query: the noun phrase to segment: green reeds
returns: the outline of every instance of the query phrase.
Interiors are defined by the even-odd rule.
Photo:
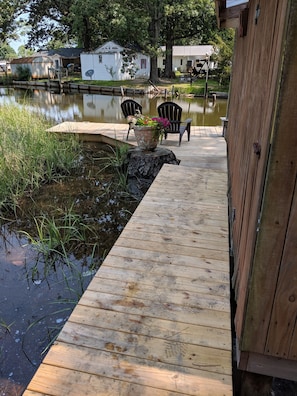
[[[37,257],[35,265],[31,270],[31,279],[36,282],[40,278],[46,278],[49,273],[60,263],[65,265],[74,272],[77,272],[77,262],[73,265],[69,257],[71,252],[72,257],[83,251],[90,260],[89,254],[91,253],[91,259],[88,265],[88,269],[99,268],[98,258],[98,243],[88,243],[89,239],[96,233],[90,226],[84,224],[80,216],[72,212],[72,207],[63,213],[62,212],[50,217],[43,215],[38,218],[34,218],[36,230],[33,235],[25,231],[20,232],[28,238],[28,243],[37,253]],[[43,265],[42,274],[40,274],[40,263]]]
[[[127,160],[128,152],[130,148],[129,145],[123,144],[118,144],[113,147],[109,146],[111,153],[108,157],[104,158],[105,165],[103,170],[107,168],[112,168],[115,172],[117,182],[116,184],[118,189],[123,193],[127,192],[127,179],[128,175],[127,170]]]
[[[78,155],[80,151],[80,146],[77,139],[71,135],[66,139],[52,133],[47,132],[49,125],[43,117],[29,112],[28,111],[13,104],[0,105],[0,211],[13,210],[17,207],[19,198],[26,193],[30,193],[36,189],[43,183],[49,182],[69,172],[77,162]]]

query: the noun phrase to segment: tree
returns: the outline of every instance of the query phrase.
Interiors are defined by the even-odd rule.
[[[0,16],[0,43],[8,43],[8,40],[15,38],[15,31],[18,23],[17,18],[20,12],[21,8],[21,0],[0,0],[0,7],[1,11]]]
[[[149,4],[153,3],[150,12],[149,36],[148,38],[149,44],[151,50],[150,79],[154,82],[158,81],[158,75],[157,62],[158,54],[161,42],[160,41],[160,36],[162,21],[164,17],[164,1],[159,1],[157,0]]]
[[[32,55],[34,52],[33,50],[29,49],[27,49],[24,45],[20,45],[22,46],[19,46],[17,52],[20,57],[24,57]]]
[[[86,50],[90,50],[94,49],[107,40],[110,40],[113,35],[113,25],[115,24],[115,20],[117,16],[116,9],[117,11],[117,4],[111,0],[107,2],[106,0],[86,0],[82,8],[81,0],[75,0],[70,8],[71,12],[72,26],[73,32],[76,36],[78,44]]]
[[[14,49],[7,44],[0,44],[0,59],[4,60],[8,60],[16,56]]]
[[[122,11],[125,16],[124,21],[126,22],[118,36],[123,40],[127,39],[131,41],[131,37],[135,37],[139,45],[151,58],[151,66],[150,79],[155,83],[158,79],[157,58],[162,44],[166,43],[166,75],[170,78],[172,71],[172,49],[174,44],[183,40],[195,37],[196,43],[208,43],[214,36],[213,31],[216,31],[216,21],[214,7],[212,0],[149,0],[136,0],[133,3],[133,9],[129,8],[130,1],[122,1]],[[131,29],[130,25],[134,27],[134,34],[131,34]]]
[[[213,37],[216,30],[216,21],[213,1],[209,0],[186,0],[182,1],[174,0],[168,0],[168,1],[165,7],[165,23],[162,32],[166,48],[165,57],[165,77],[171,77],[172,71],[172,58],[173,46],[176,44],[182,44],[185,39],[190,39],[197,44],[208,44]]]
[[[224,29],[215,35],[214,39],[211,43],[214,47],[214,53],[212,56],[213,61],[217,62],[217,67],[216,71],[220,84],[229,83],[231,73],[233,52],[234,44],[234,38],[235,34],[234,29]]]
[[[29,28],[28,37],[28,47],[37,47],[41,48],[46,45],[50,41],[59,41],[65,43],[71,42],[75,37],[72,33],[72,26],[73,22],[71,16],[70,9],[72,2],[71,0],[32,0],[24,9],[28,14],[27,24]]]

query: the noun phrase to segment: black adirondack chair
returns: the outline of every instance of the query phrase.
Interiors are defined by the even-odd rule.
[[[142,106],[138,103],[135,101],[131,99],[127,99],[121,103],[121,107],[124,117],[127,118],[128,116],[132,116],[136,114],[137,113],[142,113]],[[129,134],[131,129],[133,129],[133,124],[131,123],[129,123],[129,125],[126,140],[128,140]]]
[[[192,119],[189,118],[182,122],[182,108],[177,104],[173,102],[165,102],[159,105],[157,109],[159,117],[166,118],[170,121],[170,126],[166,130],[164,134],[165,139],[167,139],[167,133],[179,134],[179,145],[180,147],[183,134],[187,131],[188,142],[190,141],[190,137],[191,125]]]

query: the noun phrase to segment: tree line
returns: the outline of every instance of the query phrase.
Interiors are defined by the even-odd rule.
[[[124,46],[136,51],[142,50],[151,57],[151,79],[156,82],[158,78],[157,59],[161,46],[166,46],[165,59],[165,77],[170,77],[172,72],[172,49],[174,45],[188,45],[211,44],[217,49],[216,57],[223,48],[224,57],[232,55],[233,37],[233,32],[229,30],[220,31],[217,27],[214,4],[214,0],[108,0],[0,0],[1,13],[0,18],[0,57],[5,58],[9,51],[9,40],[17,38],[17,35],[26,33],[27,40],[26,47],[33,50],[58,48],[68,46],[84,48],[86,51],[95,49],[106,41],[113,40]]]

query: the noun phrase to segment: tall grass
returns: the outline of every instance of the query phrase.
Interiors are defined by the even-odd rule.
[[[37,236],[26,231],[20,232],[27,237],[28,243],[31,247],[37,253],[35,265],[30,270],[31,274],[26,275],[34,281],[41,278],[45,279],[51,272],[57,268],[58,264],[66,265],[70,269],[78,274],[77,278],[82,276],[79,271],[78,258],[74,259],[75,255],[82,256],[81,261],[84,268],[86,267],[91,271],[99,266],[99,249],[98,242],[93,243],[88,241],[94,237],[97,241],[95,230],[90,226],[84,223],[82,217],[74,213],[72,207],[65,211],[57,210],[56,216],[49,217],[44,214],[38,218],[34,218]],[[42,268],[43,274],[39,274]]]
[[[127,179],[128,177],[127,162],[128,152],[130,148],[129,145],[123,144],[116,144],[114,147],[110,146],[109,147],[111,155],[106,156],[108,157],[103,158],[104,166],[102,170],[103,172],[105,169],[112,168],[115,173],[117,182],[112,187],[119,189],[122,194],[128,193]]]
[[[19,198],[25,194],[33,191],[43,183],[49,182],[62,175],[67,174],[76,163],[80,149],[78,141],[72,136],[66,139],[62,139],[57,135],[47,132],[49,125],[47,121],[40,115],[33,114],[24,109],[12,104],[9,104],[0,106],[0,212],[16,209]]]

